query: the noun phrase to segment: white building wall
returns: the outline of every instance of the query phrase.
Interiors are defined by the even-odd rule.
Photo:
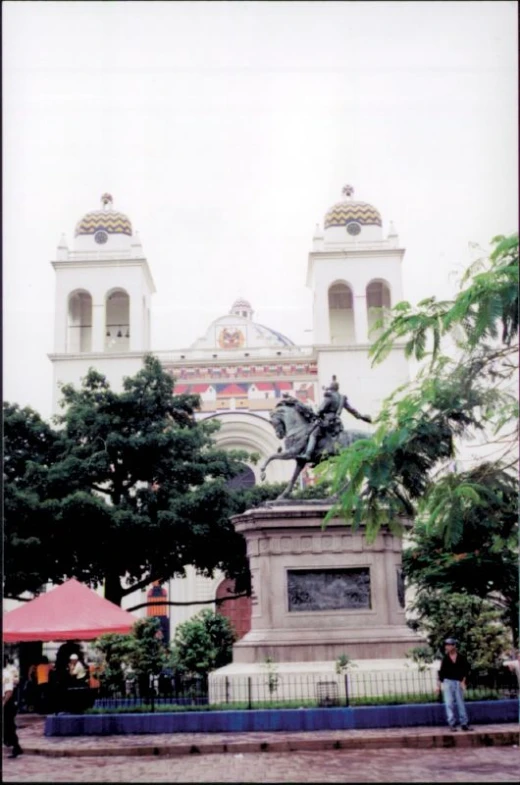
[[[52,409],[54,414],[60,411],[59,402],[61,398],[60,385],[72,383],[78,388],[91,367],[106,376],[107,380],[114,391],[122,392],[124,378],[135,375],[143,366],[144,354],[129,354],[123,355],[105,354],[91,355],[60,356],[50,355],[53,365],[53,390]]]

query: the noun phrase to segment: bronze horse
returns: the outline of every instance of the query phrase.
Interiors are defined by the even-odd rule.
[[[274,460],[296,460],[296,465],[292,478],[278,499],[286,498],[290,495],[299,476],[307,463],[313,466],[339,452],[343,448],[350,446],[353,442],[371,437],[371,432],[352,430],[341,430],[336,434],[322,433],[318,440],[310,461],[303,457],[310,433],[319,419],[312,409],[298,401],[282,399],[270,413],[270,420],[279,439],[285,439],[285,451],[281,450],[267,458],[261,467],[261,479],[265,480],[265,471],[270,462]]]

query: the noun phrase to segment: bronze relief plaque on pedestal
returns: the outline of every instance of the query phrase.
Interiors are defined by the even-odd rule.
[[[353,568],[351,569],[321,569],[287,570],[288,612],[371,609],[370,584],[370,575],[369,568]]]

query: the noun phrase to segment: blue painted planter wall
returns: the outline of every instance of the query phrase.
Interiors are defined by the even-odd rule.
[[[343,729],[357,729],[446,725],[444,707],[438,703],[410,705],[342,708],[239,710],[181,713],[74,715],[50,715],[45,720],[45,736],[64,736],[142,734],[189,732],[196,733],[270,731],[305,731]],[[518,721],[518,700],[506,700],[474,702],[467,704],[469,717],[472,724]]]

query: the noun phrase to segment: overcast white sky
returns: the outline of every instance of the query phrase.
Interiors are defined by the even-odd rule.
[[[4,399],[33,406],[46,417],[51,413],[52,373],[47,354],[53,350],[54,271],[51,264],[62,231],[72,241],[75,224],[109,190],[117,208],[128,214],[139,233],[157,285],[152,314],[152,347],[160,351],[188,346],[241,295],[251,300],[257,321],[282,331],[298,343],[311,343],[311,295],[304,283],[313,230],[347,182],[354,185],[357,198],[373,203],[382,213],[385,233],[392,219],[407,250],[403,270],[405,297],[414,301],[431,294],[446,295],[454,289],[454,272],[469,263],[468,242],[484,245],[496,234],[516,231],[518,211],[517,4],[513,2],[319,2],[304,3],[16,2],[3,3],[3,121]]]

